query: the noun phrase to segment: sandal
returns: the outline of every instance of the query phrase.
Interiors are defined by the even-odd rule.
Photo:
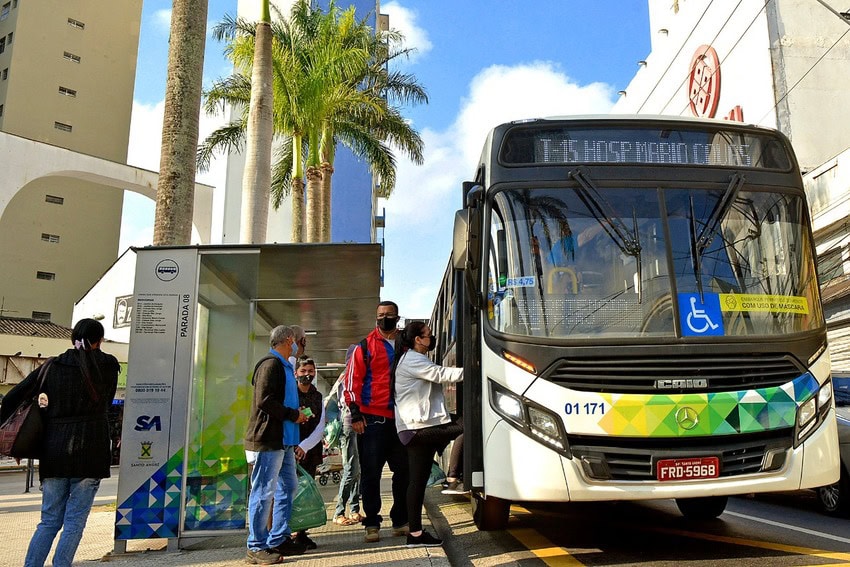
[[[358,512],[353,512],[349,517],[350,520],[354,523],[359,523],[365,518]]]
[[[358,523],[353,520],[344,516],[337,516],[333,518],[333,523],[338,525],[345,526],[349,526]]]

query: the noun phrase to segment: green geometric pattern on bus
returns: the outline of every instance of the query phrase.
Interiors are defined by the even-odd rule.
[[[807,373],[782,386],[739,391],[698,394],[650,395],[601,394],[608,406],[598,425],[608,434],[618,436],[653,437],[676,437],[722,435],[759,432],[795,426],[797,407],[807,400],[817,391],[819,384],[811,374]]]
[[[213,415],[218,414],[215,420],[195,429],[195,435],[189,445],[186,480],[186,501],[184,530],[197,530],[245,529],[247,520],[247,465],[242,438],[245,430],[250,409],[249,388],[247,384],[237,388],[235,399],[223,410],[209,406],[226,400],[207,400],[206,408]]]
[[[116,507],[115,539],[122,540],[178,537],[183,457],[183,449],[174,454],[122,503]]]

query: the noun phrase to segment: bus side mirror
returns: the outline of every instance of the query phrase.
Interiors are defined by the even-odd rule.
[[[467,246],[467,237],[469,218],[469,209],[463,209],[456,212],[454,222],[453,236],[452,263],[454,269],[460,270],[465,269],[468,255]]]

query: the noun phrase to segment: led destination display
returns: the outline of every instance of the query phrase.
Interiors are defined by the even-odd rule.
[[[791,162],[780,139],[771,136],[722,130],[690,130],[649,128],[627,129],[622,128],[554,129],[548,125],[544,128],[520,127],[507,132],[501,148],[500,161],[506,165],[568,164],[653,164],[788,170]]]

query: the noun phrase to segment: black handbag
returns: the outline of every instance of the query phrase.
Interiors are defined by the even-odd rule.
[[[38,404],[38,396],[53,358],[49,358],[39,369],[38,384],[34,395],[23,402],[0,427],[0,455],[12,457],[19,461],[25,458],[39,458],[44,427],[43,419]]]

